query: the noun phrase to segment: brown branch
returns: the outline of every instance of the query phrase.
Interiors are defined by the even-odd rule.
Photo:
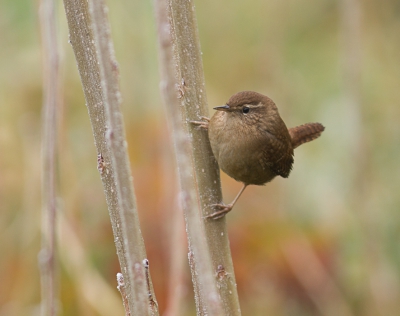
[[[176,156],[179,168],[183,207],[186,221],[189,245],[189,262],[191,267],[198,315],[202,315],[208,313],[214,315],[240,315],[240,310],[225,220],[204,220],[205,216],[213,212],[211,205],[222,201],[221,189],[218,166],[213,156],[206,132],[195,129],[188,121],[192,120],[198,120],[200,116],[208,116],[204,77],[201,59],[200,47],[193,3],[189,1],[179,0],[157,0],[157,15],[161,72],[161,86],[166,106],[166,110],[173,133]],[[222,268],[226,272],[223,277],[217,277]],[[217,282],[217,289],[217,297],[214,290]],[[207,235],[204,241],[204,231]]]
[[[84,91],[98,154],[98,167],[102,179],[108,206],[118,255],[125,284],[126,295],[129,301],[129,309],[133,315],[157,315],[159,311],[150,308],[145,272],[142,262],[146,257],[143,239],[140,230],[129,161],[126,149],[125,133],[120,106],[120,96],[118,81],[118,68],[114,55],[109,25],[106,13],[107,9],[103,1],[64,0],[65,7],[70,33],[70,39],[75,55]]]
[[[42,197],[43,201],[42,226],[42,249],[39,256],[41,272],[41,291],[42,295],[41,314],[45,316],[51,316],[57,314],[56,305],[57,296],[56,283],[55,250],[56,245],[55,241],[56,217],[56,191],[55,174],[57,126],[57,107],[59,103],[59,90],[60,86],[59,65],[59,55],[57,41],[54,0],[42,0],[40,10],[40,19],[43,50],[44,55],[43,62],[43,91],[44,98],[43,107],[42,156],[43,160],[42,181]]]

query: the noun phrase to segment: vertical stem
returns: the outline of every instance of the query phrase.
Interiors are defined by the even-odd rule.
[[[201,218],[196,189],[197,184],[192,169],[192,147],[185,122],[186,117],[179,107],[178,96],[176,89],[175,71],[173,60],[173,52],[171,38],[171,25],[168,14],[167,2],[163,0],[156,1],[157,9],[158,34],[159,38],[159,52],[161,68],[161,88],[165,101],[166,109],[174,143],[181,187],[181,201],[185,215],[187,229],[189,248],[189,259],[194,287],[197,311],[197,315],[222,315],[222,309],[218,296],[212,268],[210,254],[209,254]]]
[[[118,66],[115,59],[107,15],[107,8],[102,0],[91,1],[81,0],[64,0],[65,7],[70,34],[70,39],[76,58],[91,122],[96,146],[98,153],[98,169],[102,179],[108,206],[118,255],[124,280],[126,295],[132,315],[158,315],[157,304],[150,304],[148,296],[150,290],[154,301],[155,299],[149,276],[149,282],[151,289],[147,288],[146,273],[142,262],[146,257],[146,253],[139,223],[130,167],[127,151],[125,133],[120,105],[120,95],[118,79]]]
[[[205,215],[213,213],[211,205],[222,201],[219,169],[211,150],[207,133],[193,127],[188,121],[193,120],[198,120],[200,116],[208,116],[208,110],[198,34],[194,5],[191,1],[177,0],[157,0],[157,15],[161,71],[162,77],[161,86],[167,108],[167,113],[172,130],[175,144],[176,158],[178,162],[189,245],[189,262],[192,269],[192,277],[195,289],[197,309],[199,316],[208,313],[214,315],[240,315],[240,310],[226,226],[225,218],[216,221],[212,220],[204,220]],[[211,300],[217,282],[217,292],[222,304],[222,309]],[[204,228],[206,236],[206,246],[202,238]],[[211,272],[208,262],[211,258]]]
[[[44,55],[43,62],[43,94],[44,98],[43,109],[42,156],[43,157],[42,186],[43,211],[42,216],[42,249],[39,256],[41,272],[41,291],[42,295],[41,312],[42,316],[51,316],[56,315],[56,291],[55,250],[56,203],[55,164],[56,159],[57,117],[57,107],[59,99],[59,89],[60,85],[59,68],[59,56],[57,42],[54,0],[42,0],[40,10],[40,18],[42,42]]]

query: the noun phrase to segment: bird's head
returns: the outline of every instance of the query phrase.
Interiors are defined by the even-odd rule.
[[[244,122],[251,124],[261,120],[262,118],[266,119],[271,116],[275,116],[278,112],[275,103],[268,97],[259,93],[251,91],[243,91],[235,94],[229,100],[225,105],[214,107],[214,109],[220,111],[224,111],[228,117],[240,119]]]

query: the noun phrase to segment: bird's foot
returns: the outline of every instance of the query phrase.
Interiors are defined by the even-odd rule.
[[[202,116],[199,118],[203,121],[190,121],[190,123],[191,123],[198,126],[200,128],[204,128],[202,129],[208,130],[208,127],[210,119],[206,117]]]
[[[218,211],[215,211],[215,212],[205,217],[206,218],[210,218],[215,220],[224,217],[227,213],[231,211],[233,206],[232,204],[224,205],[226,204],[213,204],[212,206]]]

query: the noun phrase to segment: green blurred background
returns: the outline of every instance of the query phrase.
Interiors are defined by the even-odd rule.
[[[396,0],[244,1],[204,0],[196,2],[209,106],[222,105],[234,93],[241,90],[254,90],[268,95],[276,102],[287,125],[292,126],[315,120],[327,127],[321,138],[296,150],[294,169],[289,179],[276,179],[265,187],[249,187],[228,217],[232,253],[243,315],[400,315],[400,169],[397,165],[400,152],[400,2]],[[40,283],[37,257],[40,250],[41,199],[40,186],[41,159],[42,55],[38,16],[39,1],[1,0],[0,8],[0,315],[39,315]],[[182,217],[175,220],[177,196],[173,154],[160,95],[156,32],[152,1],[107,1],[117,59],[119,63],[124,116],[141,223],[160,311],[165,313],[177,299],[182,307],[175,315],[194,315],[194,302],[187,264]],[[96,167],[96,151],[77,69],[68,36],[63,5],[58,3],[58,30],[61,51],[63,84],[59,141],[58,186],[59,269],[60,315],[123,315],[121,299],[116,289],[115,276],[119,268],[101,182]],[[224,199],[229,202],[242,185],[222,174]],[[173,294],[171,284],[178,284],[181,295]]]

